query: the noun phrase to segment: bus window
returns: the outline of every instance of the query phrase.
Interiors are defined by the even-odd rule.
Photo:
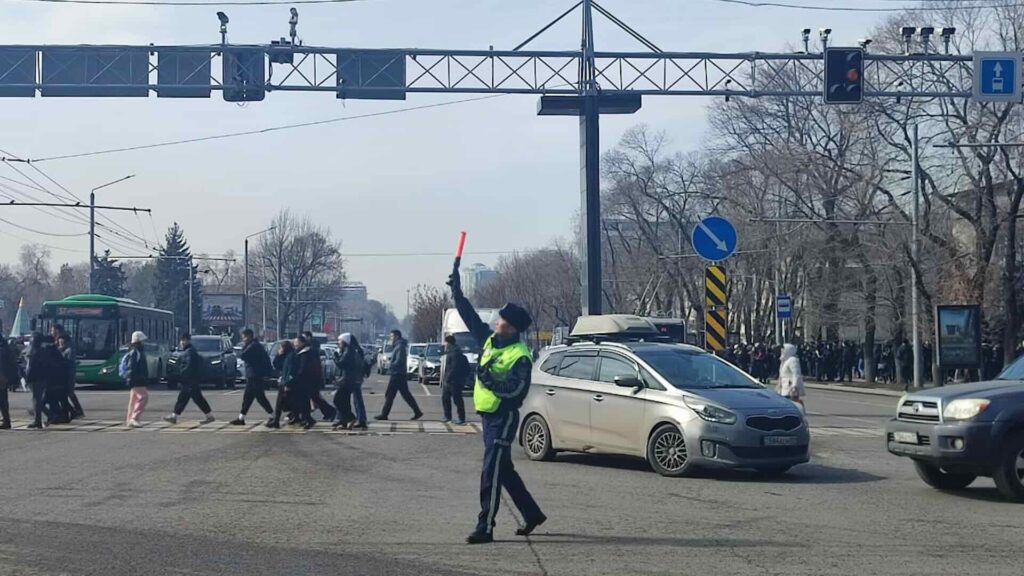
[[[84,359],[97,360],[105,360],[111,357],[118,349],[116,323],[109,320],[82,319],[77,322],[76,339],[77,356]]]

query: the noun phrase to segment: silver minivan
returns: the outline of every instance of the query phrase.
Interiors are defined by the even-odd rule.
[[[767,474],[782,474],[795,465],[809,461],[809,430],[801,410],[792,402],[767,389],[734,366],[698,348],[686,345],[641,341],[613,342],[598,340],[551,348],[535,363],[531,389],[522,408],[522,423],[519,440],[529,458],[548,461],[561,451],[634,455],[645,458],[657,473],[667,476],[685,476],[702,467],[752,468]]]

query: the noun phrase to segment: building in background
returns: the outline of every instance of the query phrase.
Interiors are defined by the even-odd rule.
[[[339,335],[346,332],[352,333],[363,342],[370,342],[375,330],[370,324],[368,304],[368,294],[366,286],[360,282],[347,282],[343,284],[339,304],[340,312],[331,324],[332,332]]]
[[[481,263],[477,263],[461,269],[461,278],[463,290],[468,297],[473,297],[476,291],[480,289],[489,282],[495,280],[499,274],[496,271]]]

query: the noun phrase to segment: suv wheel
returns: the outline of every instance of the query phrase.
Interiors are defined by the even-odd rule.
[[[688,451],[684,435],[675,425],[665,424],[656,429],[649,439],[647,447],[647,460],[654,471],[661,475],[671,477],[680,477],[692,474],[694,466],[688,456]]]
[[[976,479],[976,475],[967,473],[958,473],[946,472],[941,468],[926,462],[920,461],[915,461],[915,468],[918,475],[925,483],[934,488],[941,490],[961,490],[967,487]]]
[[[522,444],[527,455],[531,460],[540,461],[551,461],[554,457],[554,451],[552,447],[551,435],[548,425],[542,417],[538,415],[531,415],[524,423],[522,427]]]
[[[1008,437],[1000,449],[996,468],[993,472],[993,476],[996,486],[1006,499],[1017,502],[1024,502],[1024,433],[1017,433]]]

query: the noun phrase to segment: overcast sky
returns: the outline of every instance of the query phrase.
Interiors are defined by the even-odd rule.
[[[366,282],[370,295],[391,305],[399,316],[405,313],[407,289],[419,283],[440,285],[447,276],[451,257],[365,257],[358,254],[452,251],[458,230],[469,231],[468,251],[500,251],[545,246],[555,238],[571,236],[570,224],[579,204],[578,122],[570,118],[537,117],[535,96],[505,96],[484,101],[241,138],[43,163],[38,167],[84,199],[93,186],[133,173],[136,179],[97,192],[98,202],[149,207],[160,235],[175,220],[183,226],[195,252],[218,254],[232,248],[241,253],[243,236],[261,229],[281,208],[291,208],[331,227],[346,252],[350,280]],[[331,94],[271,93],[265,101],[241,106],[225,102],[216,92],[210,100],[132,99],[0,99],[0,148],[21,157],[43,157],[210,135],[463,99],[465,95],[411,95],[406,102],[338,101]],[[345,4],[300,5],[299,35],[307,45],[384,48],[510,49],[573,4],[574,0],[367,0]],[[747,7],[706,0],[604,0],[601,4],[667,51],[780,51],[798,44],[800,28],[832,27],[835,45],[852,45],[881,19],[881,15]],[[216,7],[103,6],[55,4],[0,0],[0,41],[4,44],[206,44],[219,41]],[[628,128],[641,122],[666,131],[679,150],[699,149],[705,129],[705,97],[648,97],[637,115],[602,118],[602,148],[609,149]],[[230,42],[263,43],[287,34],[288,6],[228,7]],[[22,238],[53,245],[54,263],[86,260],[87,238],[38,235],[0,223],[0,261],[13,262]],[[0,208],[2,217],[33,229],[64,234],[85,233],[86,227],[22,208]],[[579,47],[579,20],[573,16],[530,45],[540,49],[574,49]],[[638,50],[636,43],[595,15],[598,50]],[[113,218],[154,242],[150,219],[121,213]],[[861,0],[818,0],[817,4],[862,5]],[[496,256],[469,256],[467,260],[493,264]],[[0,166],[0,176],[23,179],[8,167]]]

